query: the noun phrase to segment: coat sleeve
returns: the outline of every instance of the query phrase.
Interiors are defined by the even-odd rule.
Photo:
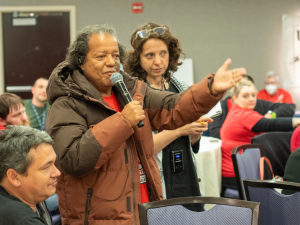
[[[295,113],[295,104],[278,103],[271,103],[270,101],[269,106],[269,110],[271,110],[275,112],[278,118],[279,117],[292,117]]]
[[[300,176],[299,172],[300,168],[300,162],[299,164],[300,158],[300,149],[298,149],[293,152],[292,153],[289,157],[286,164],[283,179],[283,181],[290,182],[300,183]],[[296,192],[295,191],[287,190],[282,190],[282,193],[286,195],[292,194]]]
[[[51,107],[47,117],[46,130],[53,139],[54,141],[54,148],[57,155],[57,165],[64,173],[74,176],[81,176],[101,167],[122,144],[133,134],[133,130],[128,121],[123,117],[121,113],[116,113],[91,127],[87,124],[86,111],[80,110],[73,98],[63,97],[56,100]]]
[[[210,91],[208,85],[209,76],[210,78],[214,75],[209,75],[198,83],[192,86],[187,90],[181,93],[177,94],[169,92],[163,92],[151,89],[147,87],[144,101],[145,103],[144,107],[148,114],[153,130],[170,130],[175,129],[184,125],[195,121],[208,112],[212,107],[216,105],[219,100],[223,97],[224,93],[222,93],[217,96],[213,96]]]

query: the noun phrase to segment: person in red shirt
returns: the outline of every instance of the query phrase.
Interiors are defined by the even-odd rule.
[[[291,152],[295,151],[296,149],[300,147],[300,126],[298,127],[297,127],[293,133],[293,135],[292,135],[290,144]]]
[[[300,118],[286,118],[284,117],[273,119],[264,118],[264,116],[253,110],[255,108],[257,101],[255,85],[250,80],[243,79],[232,90],[232,96],[233,104],[221,129],[220,133],[222,141],[222,192],[223,194],[226,188],[236,188],[236,183],[234,170],[231,155],[232,150],[236,147],[245,144],[250,144],[252,138],[262,132],[277,131],[289,131],[296,127],[300,124]]]
[[[261,90],[257,93],[257,98],[260,99],[273,102],[274,103],[283,103],[292,104],[294,103],[292,98],[290,94],[286,91],[284,89],[278,88],[278,78],[274,72],[273,71],[269,71],[266,76],[265,85],[265,89]]]
[[[0,129],[4,129],[8,125],[20,125],[29,126],[29,121],[26,114],[24,104],[22,98],[14,94],[10,93],[3,93],[0,97]]]

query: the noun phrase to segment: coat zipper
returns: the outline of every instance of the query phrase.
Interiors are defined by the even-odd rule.
[[[90,211],[91,197],[92,199],[93,190],[92,188],[88,188],[87,197],[86,204],[85,219],[84,225],[88,225],[88,220]]]
[[[136,211],[135,207],[136,209],[135,202],[135,190],[134,186],[135,188],[134,184],[135,186],[134,179],[134,174],[133,161],[131,149],[129,142],[127,143],[130,157],[131,172],[132,178],[132,185],[133,201],[133,208],[134,220],[134,224],[137,224],[136,219]]]

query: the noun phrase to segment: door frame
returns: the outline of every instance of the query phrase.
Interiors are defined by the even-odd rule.
[[[39,11],[46,12],[69,12],[70,26],[70,43],[71,43],[75,40],[76,32],[76,6],[72,5],[63,5],[59,6],[20,6],[4,7],[0,7],[0,60],[0,94],[4,93],[5,89],[4,90],[5,85],[4,68],[4,63],[3,38],[2,13],[7,13],[15,11],[30,12],[41,12]]]

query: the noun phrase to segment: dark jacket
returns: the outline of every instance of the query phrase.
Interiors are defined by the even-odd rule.
[[[18,198],[9,194],[5,188],[0,185],[0,224],[7,225],[17,225],[21,224],[40,225],[52,225],[52,220],[49,212],[46,206],[45,202],[39,202],[36,206],[38,212],[34,212],[29,206],[23,202]]]
[[[296,150],[292,152],[287,161],[285,168],[283,179],[283,181],[290,182],[300,183],[300,172],[299,174],[300,168],[300,148],[297,148]],[[295,191],[287,190],[282,190],[282,194],[290,195],[291,194],[295,193]]]
[[[269,101],[261,100],[257,99],[257,103],[254,109],[252,109],[262,115],[264,115],[270,110],[271,110],[276,113],[277,118],[278,117],[291,117],[294,115],[295,111],[295,105],[293,104],[279,103],[273,103]],[[227,102],[231,97],[226,98],[226,99],[221,101],[222,114],[218,116],[213,118],[214,122],[208,125],[209,129],[210,136],[221,139],[220,136],[220,130],[227,116],[228,112],[228,107]]]
[[[162,151],[163,157],[162,156],[163,176],[164,176],[167,199],[182,197],[200,196],[200,191],[198,179],[196,169],[191,151],[191,146],[194,153],[198,153],[200,145],[198,140],[192,147],[191,145],[189,136],[181,136],[175,140],[165,147]],[[182,150],[183,158],[183,170],[181,171],[174,172],[173,166],[173,152],[178,150]],[[179,93],[185,90],[188,86],[183,82],[178,80],[172,76],[169,91],[175,93]],[[203,211],[203,204],[189,204],[185,207],[194,211]]]
[[[133,98],[141,103],[145,111],[144,127],[133,129],[130,124],[120,112],[116,112],[105,103],[101,95],[93,85],[78,71],[69,70],[67,61],[57,65],[50,78],[47,89],[48,101],[52,105],[47,117],[46,130],[55,141],[54,149],[57,154],[57,165],[62,174],[58,179],[57,193],[59,198],[59,205],[63,224],[139,224],[138,207],[140,200],[140,181],[138,159],[139,158],[146,175],[150,201],[163,199],[159,173],[153,153],[153,145],[152,130],[174,129],[188,123],[194,121],[207,112],[221,99],[222,95],[215,97],[211,95],[208,86],[208,76],[182,94],[177,94],[152,90],[144,83],[123,73],[124,82]],[[124,105],[119,94],[113,89],[122,109]]]

